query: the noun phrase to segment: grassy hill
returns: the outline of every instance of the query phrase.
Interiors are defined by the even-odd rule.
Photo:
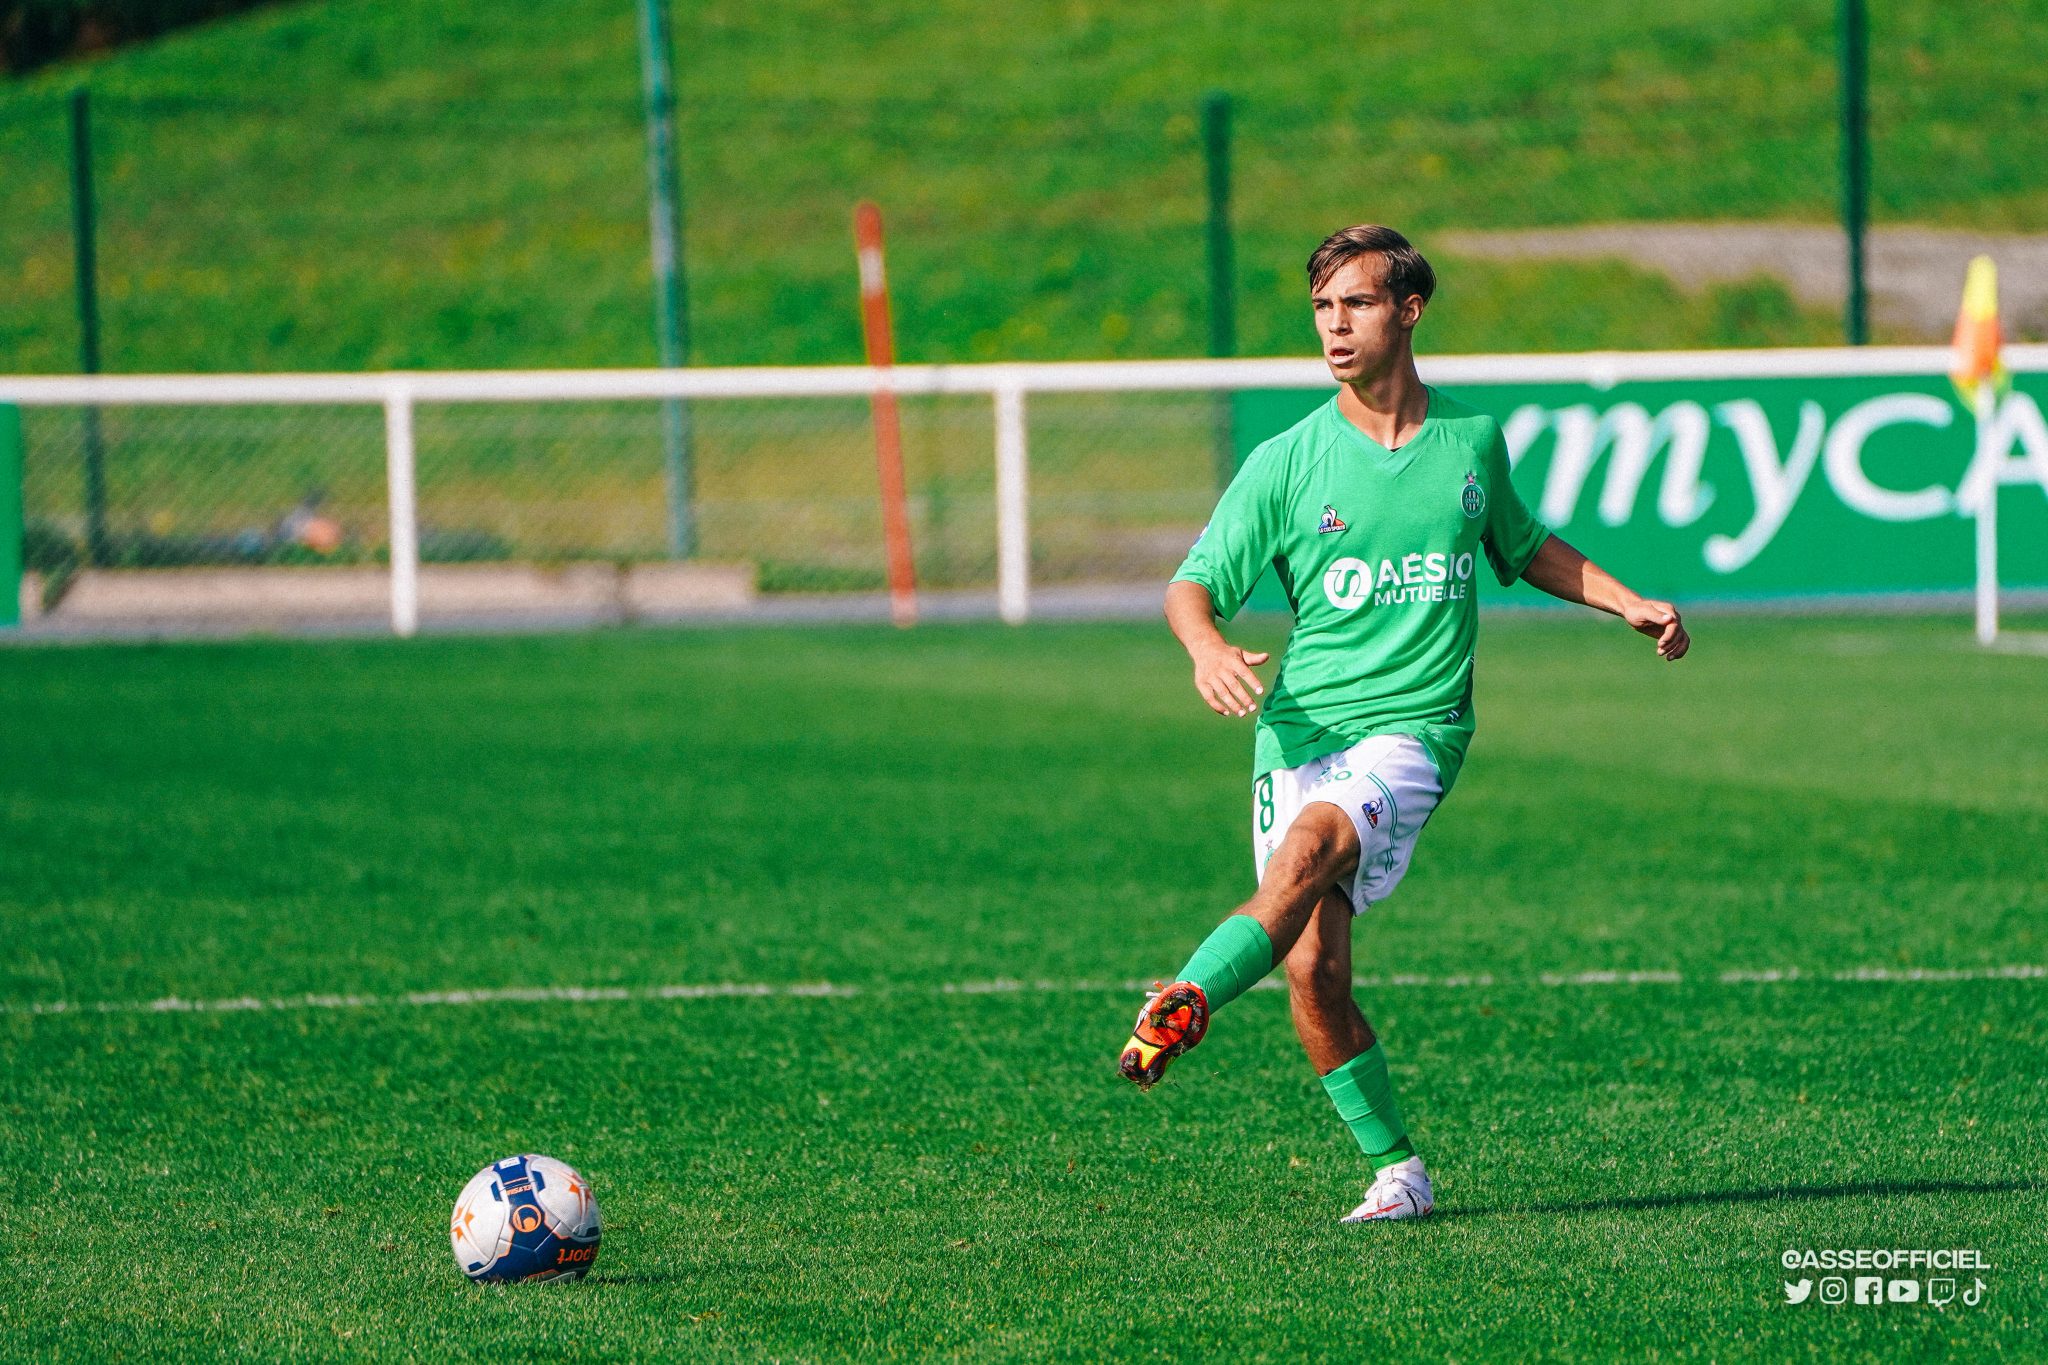
[[[1836,196],[1832,2],[1674,0],[1655,9],[1598,0],[1558,13],[1505,0],[1417,0],[1396,10],[1265,3],[1023,5],[1000,19],[960,0],[883,13],[807,0],[768,8],[711,0],[675,7],[696,360],[707,363],[849,361],[859,354],[848,221],[853,202],[874,196],[888,214],[900,350],[907,360],[1199,354],[1205,343],[1198,98],[1211,87],[1238,98],[1239,333],[1246,354],[1305,350],[1298,265],[1320,233],[1348,220],[1391,220],[1428,242],[1437,229],[1665,218],[1827,220]],[[327,0],[266,10],[0,86],[0,365],[17,372],[75,367],[63,99],[80,82],[96,97],[107,367],[122,370],[633,364],[653,361],[633,4],[628,0],[576,0],[508,12],[480,1]],[[2043,6],[1905,0],[1873,18],[1874,137],[1879,218],[2048,228],[2048,188],[2031,119],[2044,85],[2029,56],[2048,42]],[[1498,264],[1448,259],[1427,342],[1438,350],[1825,342],[1839,327],[1763,281],[1692,296],[1624,266]]]

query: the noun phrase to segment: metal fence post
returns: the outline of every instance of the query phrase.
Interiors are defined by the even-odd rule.
[[[1202,102],[1208,210],[1206,234],[1210,290],[1210,355],[1223,358],[1235,354],[1234,277],[1234,248],[1231,223],[1230,145],[1231,97],[1223,92],[1210,92]]]
[[[1231,98],[1227,93],[1211,92],[1202,102],[1208,207],[1206,236],[1209,280],[1209,354],[1213,357],[1235,356],[1234,246],[1231,219]],[[1236,460],[1233,397],[1227,390],[1212,396],[1213,454],[1218,488],[1227,485],[1235,471]]]
[[[411,637],[417,632],[419,615],[418,548],[413,394],[403,383],[390,386],[385,399],[391,610],[392,630],[399,637]]]
[[[20,417],[18,407],[0,403],[0,629],[19,627],[23,571],[23,536],[24,530]]]
[[[687,288],[682,266],[683,239],[680,176],[674,143],[675,109],[666,0],[638,0],[650,197],[651,258],[654,281],[658,362],[664,369],[687,365],[689,351]],[[689,410],[681,398],[664,398],[661,404],[669,551],[673,558],[686,558],[695,552],[697,538],[693,504],[692,431]]]
[[[1846,242],[1847,288],[1845,303],[1845,337],[1852,346],[1868,343],[1866,268],[1866,244],[1868,209],[1867,69],[1867,30],[1864,0],[1839,0],[1839,16],[1842,194],[1842,219]]]
[[[997,592],[999,617],[1008,624],[1021,624],[1028,619],[1030,558],[1028,508],[1028,455],[1024,390],[1014,383],[996,388],[994,396],[997,516]]]
[[[90,127],[89,91],[83,87],[73,90],[69,105],[76,304],[80,331],[80,372],[94,375],[101,371],[99,311],[97,293],[96,222]],[[105,567],[112,559],[107,528],[104,442],[98,409],[89,405],[82,410],[87,561],[94,566]]]

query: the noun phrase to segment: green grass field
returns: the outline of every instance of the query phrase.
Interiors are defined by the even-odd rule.
[[[1153,0],[1012,5],[997,22],[966,0],[874,11],[809,0],[769,8],[710,0],[674,8],[695,359],[702,363],[855,361],[860,354],[849,214],[863,196],[887,211],[900,355],[922,361],[1198,355],[1207,345],[1199,99],[1213,87],[1237,97],[1238,342],[1246,355],[1306,352],[1300,264],[1323,233],[1363,217],[1405,225],[1427,246],[1439,230],[1670,219],[1833,221],[1837,208],[1835,5],[1826,0],[1675,0],[1657,7],[1595,0],[1561,11],[1504,0],[1418,0],[1395,12],[1238,0],[1190,9]],[[629,0],[571,0],[509,12],[484,0],[301,0],[0,84],[0,352],[9,371],[68,371],[76,365],[64,101],[77,84],[96,92],[106,367],[126,371],[620,365],[654,362],[635,19]],[[2048,193],[2031,150],[2048,16],[2034,3],[1982,7],[1902,0],[1871,17],[1873,195],[1877,220],[2019,230],[2048,229]],[[1764,279],[1695,293],[1622,265],[1510,264],[1449,259],[1428,342],[1437,352],[1817,343],[1840,339],[1840,323]]]
[[[1409,1120],[1439,1180],[1439,1217],[1418,1226],[1338,1228],[1367,1175],[1292,1040],[1283,993],[1257,990],[1219,1014],[1208,1042],[1145,1096],[1112,1073],[1137,995],[1247,891],[1245,727],[1203,711],[1158,626],[719,632],[1,650],[0,1131],[18,1176],[0,1210],[0,1358],[89,1360],[212,1356],[1233,1359],[1888,1359],[2038,1355],[2048,1304],[2040,1228],[2048,1209],[2048,979],[1991,972],[2048,963],[2042,659],[1977,653],[1959,620],[1699,620],[1693,658],[1669,668],[1610,623],[1505,617],[1487,622],[1475,754],[1399,894],[1360,926],[1361,1000],[1385,1037]],[[557,1154],[594,1179],[608,1223],[597,1271],[578,1286],[479,1290],[454,1269],[443,1220],[473,1170],[518,1149]],[[1805,1247],[1977,1247],[1993,1265],[1979,1306],[1784,1304],[1780,1253]],[[407,992],[614,987],[619,998],[421,1004]],[[163,998],[284,1002],[278,1009],[126,1009]],[[744,985],[770,993],[656,999],[656,987]]]

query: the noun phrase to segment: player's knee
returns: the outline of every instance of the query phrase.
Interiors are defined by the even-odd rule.
[[[1284,864],[1288,872],[1301,882],[1329,884],[1348,872],[1355,864],[1358,852],[1356,833],[1343,811],[1327,802],[1318,802],[1306,807],[1291,827],[1274,859],[1274,864]]]

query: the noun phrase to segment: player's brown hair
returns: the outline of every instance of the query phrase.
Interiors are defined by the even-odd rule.
[[[1307,270],[1311,290],[1320,289],[1341,266],[1362,255],[1378,254],[1384,262],[1383,284],[1398,302],[1416,294],[1428,303],[1436,286],[1436,273],[1424,257],[1399,231],[1382,225],[1364,224],[1343,228],[1327,237],[1308,258]]]

